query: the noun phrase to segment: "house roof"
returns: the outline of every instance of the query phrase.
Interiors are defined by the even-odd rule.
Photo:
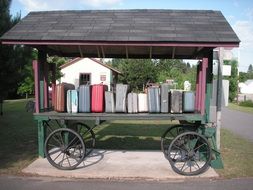
[[[189,55],[193,55],[203,47],[234,47],[239,46],[239,39],[225,18],[220,11],[206,10],[84,10],[80,11],[55,11],[31,12],[9,31],[0,38],[3,44],[26,44],[34,47],[46,49],[53,54],[59,54],[71,56],[83,55],[90,57],[120,57],[147,58],[145,57],[159,58],[165,56],[172,55],[185,58]],[[172,47],[178,47],[177,51]],[[198,48],[193,50],[191,47]],[[184,49],[181,47],[189,47]]]
[[[96,59],[92,58],[87,58],[98,64],[111,70],[115,73],[119,74],[123,74],[121,72],[114,68]],[[64,64],[60,66],[61,69],[65,68],[78,62],[85,58],[83,58],[77,57],[79,58],[75,58]]]

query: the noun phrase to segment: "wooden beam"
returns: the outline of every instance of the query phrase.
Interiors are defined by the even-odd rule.
[[[97,57],[100,58],[101,58],[99,48],[100,47],[96,46],[97,52]]]
[[[151,60],[152,58],[152,46],[150,46],[149,51],[149,56]]]
[[[82,49],[80,45],[78,45],[79,53],[80,53],[80,57],[84,58],[83,57],[83,53]]]
[[[105,58],[105,54],[103,46],[99,46],[101,47],[102,57]]]
[[[175,53],[176,47],[173,47],[172,52],[172,59],[176,58],[175,57]]]
[[[125,47],[126,53],[126,58],[128,59],[129,58],[128,51],[128,47],[127,46]]]

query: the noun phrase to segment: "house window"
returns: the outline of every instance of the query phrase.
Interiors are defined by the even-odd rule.
[[[79,85],[84,85],[92,83],[91,82],[91,74],[89,73],[80,73],[79,78]]]
[[[100,75],[100,81],[106,81],[106,75]]]

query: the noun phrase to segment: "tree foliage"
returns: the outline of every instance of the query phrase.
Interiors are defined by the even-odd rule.
[[[235,99],[237,95],[238,81],[238,64],[237,60],[232,60],[230,61],[224,61],[224,65],[231,65],[231,76],[227,77],[224,78],[227,79],[229,80],[229,99],[231,102]]]
[[[178,88],[183,88],[183,84],[185,80],[189,80],[192,84],[195,89],[196,71],[196,66],[191,67],[190,64],[186,64],[181,60],[163,59],[159,60],[143,59],[112,59],[111,65],[121,71],[123,75],[119,77],[119,81],[123,83],[128,83],[132,89],[139,91],[143,89],[143,85],[146,85],[147,82],[161,83],[166,81],[167,79],[171,79],[178,83]]]

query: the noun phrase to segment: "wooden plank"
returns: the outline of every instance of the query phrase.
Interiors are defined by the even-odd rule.
[[[200,107],[201,115],[204,115],[205,113],[205,106],[206,90],[206,72],[208,65],[208,58],[203,58],[202,65],[202,75],[201,90],[201,98]]]
[[[35,92],[35,112],[38,113],[39,113],[40,105],[40,95],[39,80],[39,71],[38,66],[39,68],[38,62],[37,60],[33,60],[33,66],[34,76]]]

